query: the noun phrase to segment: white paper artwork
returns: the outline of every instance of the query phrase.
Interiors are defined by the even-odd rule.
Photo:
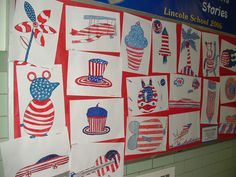
[[[233,44],[227,41],[223,40],[221,40],[221,45],[220,62],[220,66],[229,70],[236,72],[236,45]]]
[[[113,139],[120,138],[124,138],[124,122],[123,99],[118,98],[116,99],[103,99],[81,100],[74,100],[70,101],[70,112],[71,136],[71,140],[72,144],[76,143],[87,142],[95,142]]]
[[[17,89],[18,93],[18,100],[19,112],[21,127],[21,136],[36,137],[40,137],[48,135],[52,133],[57,133],[60,129],[65,127],[65,115],[64,100],[63,85],[61,65],[54,65],[53,69],[49,69],[22,64],[21,66],[20,64],[16,66],[16,71],[18,87]]]
[[[234,75],[230,76],[224,76],[220,77],[220,82],[221,88],[220,93],[221,97],[220,101],[221,99],[221,104],[227,103],[234,102],[236,101],[236,76],[232,76]]]
[[[220,109],[220,121],[219,130],[219,134],[236,134],[236,108],[234,107],[225,106],[221,106]]]
[[[161,76],[156,76],[134,77],[128,77],[126,80],[127,85],[128,113],[130,115],[139,115],[153,113],[168,110],[168,95],[167,76],[163,75]]]
[[[53,135],[50,135],[44,138],[37,138],[33,139],[21,138],[13,140],[8,141],[0,144],[0,147],[2,156],[4,173],[6,177],[10,177],[31,176],[38,177],[53,176],[61,174],[69,170],[69,157],[70,147],[68,134],[66,128],[64,132]]]
[[[76,176],[75,173],[78,176],[99,177],[102,176],[119,177],[123,176],[124,156],[124,143],[95,143],[81,144],[82,143],[73,145],[72,146],[70,158],[70,177]]]
[[[200,111],[195,111],[197,112],[193,112],[178,114],[173,114],[169,116],[169,144],[170,148],[174,148],[180,146],[192,143],[200,140]]]
[[[188,76],[177,74],[171,74],[170,77],[170,96],[169,107],[172,108],[200,108],[201,88],[201,79],[200,77],[196,77]]]
[[[179,63],[178,68],[178,72],[185,75],[194,76],[198,76],[199,71],[200,59],[200,39],[201,35],[200,31],[197,30],[190,27],[191,26],[182,25],[181,42],[181,49]]]
[[[84,51],[93,51],[114,52],[120,52],[120,14],[115,12],[100,10],[89,8],[80,7],[66,6],[66,49],[68,50],[72,49]]]
[[[176,23],[170,22],[165,21],[157,19],[153,19],[152,24],[152,34],[153,48],[152,53],[153,59],[152,70],[155,74],[155,72],[160,73],[176,73],[177,63],[177,42]]]
[[[139,116],[141,117],[128,117],[127,129],[126,134],[126,148],[125,155],[141,154],[148,153],[165,151],[166,149],[168,125],[168,117],[143,117]]]
[[[202,51],[203,61],[203,76],[208,77],[214,77],[219,76],[219,57],[219,36],[215,34],[203,32],[202,35],[202,45],[203,53]]]
[[[67,91],[67,95],[88,96],[94,96],[121,97],[121,91],[122,69],[122,63],[120,57],[84,52],[70,51],[69,54],[68,75],[67,86],[68,86]]]
[[[151,21],[141,18],[124,12],[123,33],[121,45],[121,56],[123,60],[123,70],[126,71],[130,72],[143,74],[147,75],[148,74],[150,58],[151,30]]]
[[[219,83],[211,80],[208,80],[204,79],[203,84],[203,92],[201,114],[201,123],[206,124],[217,124],[218,117],[219,101],[219,95],[220,87]]]
[[[56,53],[58,41],[59,31],[61,19],[62,3],[57,1],[40,0],[40,2],[32,0],[17,0],[15,7],[16,7],[15,12],[12,29],[10,29],[9,54],[9,60],[13,60],[26,61],[30,63],[38,66],[51,67],[55,62]]]

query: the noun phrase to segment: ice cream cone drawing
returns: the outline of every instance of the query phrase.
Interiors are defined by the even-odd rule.
[[[163,56],[163,64],[166,64],[167,62],[167,57],[170,56],[171,56],[171,52],[169,48],[169,36],[166,28],[164,28],[164,31],[163,29],[162,34],[161,47],[158,52],[159,55]]]
[[[199,35],[195,32],[192,32],[192,28],[188,28],[186,32],[185,29],[182,29],[182,36],[183,40],[181,44],[181,53],[185,48],[187,51],[187,65],[181,69],[181,74],[189,75],[192,76],[196,76],[197,74],[192,70],[191,63],[191,55],[190,51],[191,47],[194,51],[198,51],[197,50],[195,42],[198,39],[200,39]]]
[[[141,26],[139,21],[135,23],[137,24],[131,26],[131,29],[128,35],[125,36],[125,41],[127,54],[128,60],[128,68],[130,68],[132,70],[139,70],[140,64],[141,64],[144,52],[144,48],[146,48],[148,44],[148,40],[147,39],[144,35],[144,32]]]
[[[46,42],[44,36],[44,34],[54,34],[57,32],[56,31],[53,27],[46,25],[47,22],[50,18],[51,14],[51,10],[44,10],[36,17],[35,11],[31,4],[26,1],[24,3],[24,9],[27,16],[30,21],[25,21],[16,25],[15,28],[18,32],[25,33],[32,33],[30,34],[30,38],[28,41],[28,37],[22,36],[20,36],[21,43],[24,48],[26,49],[25,60],[27,62],[29,55],[30,50],[32,45],[33,38],[36,39],[36,40],[40,46],[44,47]]]

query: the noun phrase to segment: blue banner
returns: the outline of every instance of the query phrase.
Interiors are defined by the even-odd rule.
[[[194,24],[206,27],[235,35],[236,35],[236,8],[236,1],[230,0],[181,0],[127,0],[95,0],[100,2],[112,4],[119,6],[141,11],[161,16],[173,19],[180,21]]]

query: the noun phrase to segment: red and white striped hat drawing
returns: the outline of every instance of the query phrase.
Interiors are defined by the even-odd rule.
[[[79,85],[85,86],[98,87],[105,87],[103,88],[111,87],[112,85],[111,81],[103,77],[103,75],[108,64],[108,62],[102,59],[96,58],[92,59],[90,59],[88,63],[88,67],[89,75],[87,76],[83,76],[76,78],[75,82]]]

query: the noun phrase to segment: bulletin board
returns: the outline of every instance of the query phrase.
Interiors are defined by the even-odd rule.
[[[30,5],[35,7],[35,17],[28,15],[26,10],[22,10],[21,16],[15,20],[13,32],[17,34],[12,39],[18,38],[20,42],[10,49],[14,52],[14,47],[26,48],[9,56],[13,87],[12,95],[13,99],[12,111],[13,119],[10,128],[14,139],[24,136],[36,137],[57,132],[66,125],[70,138],[70,144],[82,141],[88,143],[124,143],[125,155],[123,160],[127,161],[179,151],[183,149],[202,146],[202,132],[205,127],[212,133],[211,138],[220,141],[236,137],[236,60],[236,38],[228,35],[210,32],[204,29],[136,13],[125,10],[117,10],[113,8],[69,1],[58,1],[59,5],[52,8],[50,20],[48,11],[43,11],[39,15],[36,6],[32,0]],[[32,124],[26,114],[30,114],[40,104],[37,100],[47,100],[47,109],[53,116],[54,122],[48,121],[44,128],[37,128],[37,120]],[[99,117],[91,110],[95,108],[99,110],[100,123],[94,127],[92,117]],[[50,88],[42,94],[37,91],[37,86],[44,84]],[[35,25],[32,29],[28,23],[29,19]],[[10,45],[15,43],[10,40]],[[55,9],[61,9],[61,13]],[[107,115],[111,119],[106,119]]]

